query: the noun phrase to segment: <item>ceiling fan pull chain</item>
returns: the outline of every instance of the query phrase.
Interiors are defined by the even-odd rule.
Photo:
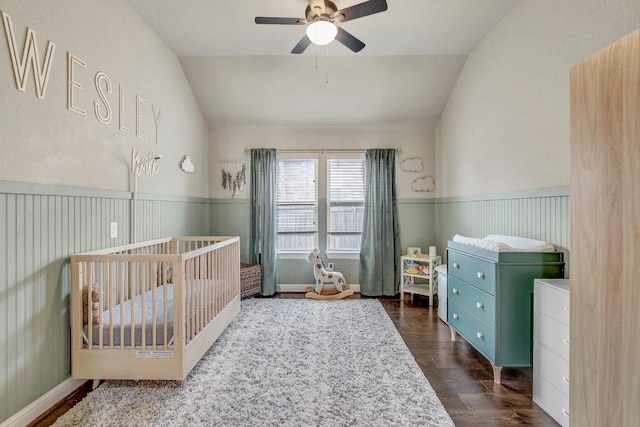
[[[316,49],[315,62],[315,66],[316,72],[318,69],[318,59],[319,47],[320,46],[316,45]]]
[[[326,48],[326,84],[329,84],[329,45],[327,45]]]

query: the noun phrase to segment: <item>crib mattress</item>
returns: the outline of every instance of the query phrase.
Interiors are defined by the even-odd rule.
[[[112,310],[104,310],[102,317],[103,346],[111,348],[111,326],[113,326],[113,346],[118,347],[122,346],[131,348],[131,339],[133,331],[134,347],[142,347],[143,320],[142,318],[143,294],[137,296],[132,300],[128,300],[121,304],[114,306]],[[173,284],[160,286],[155,289],[156,312],[155,317],[156,346],[165,346],[165,302],[167,309],[167,342],[169,346],[173,346]],[[154,316],[153,309],[153,291],[149,290],[144,295],[145,316],[144,325],[145,347],[153,345]],[[94,346],[98,346],[100,342],[100,324],[93,324],[92,339]],[[89,342],[88,333],[88,325],[84,325],[84,339],[85,345]],[[122,323],[121,313],[124,313],[124,323]],[[166,300],[164,293],[164,286],[166,287]],[[132,320],[132,305],[134,315]],[[124,332],[123,337],[120,330]]]
[[[103,347],[111,347],[111,327],[113,324],[113,347],[119,347],[132,348],[131,340],[132,334],[135,348],[142,347],[143,325],[144,325],[145,348],[151,348],[153,344],[154,316],[153,309],[153,291],[149,290],[144,295],[145,317],[144,322],[142,318],[143,295],[138,295],[132,300],[128,300],[113,307],[112,311],[104,310],[102,317],[102,323]],[[173,283],[156,287],[155,290],[156,311],[155,318],[156,346],[165,346],[165,302],[167,307],[166,311],[167,347],[173,348]],[[186,295],[187,302],[196,300],[198,304],[204,303],[198,292],[202,289],[213,289],[217,280],[207,279],[194,279],[187,288],[192,290],[195,294]],[[92,329],[92,341],[94,347],[100,345],[100,324],[94,324]],[[88,343],[88,325],[84,325],[83,331],[85,347]],[[121,324],[121,312],[124,312],[124,323]],[[213,301],[213,296],[210,292],[208,302]],[[165,301],[164,286],[166,286],[167,295]],[[134,316],[132,322],[132,303]],[[121,328],[124,332],[121,338]]]

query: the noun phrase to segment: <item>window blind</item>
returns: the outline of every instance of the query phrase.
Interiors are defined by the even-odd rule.
[[[335,158],[329,159],[327,168],[328,176],[328,251],[357,251],[360,247],[364,208],[365,171],[363,158]]]
[[[314,249],[317,245],[317,161],[313,159],[280,159],[278,165],[276,190],[277,196],[277,217],[278,251],[298,251]]]

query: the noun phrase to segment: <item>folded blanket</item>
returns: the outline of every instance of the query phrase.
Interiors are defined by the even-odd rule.
[[[456,234],[452,240],[458,243],[479,247],[484,249],[499,252],[552,252],[556,249],[546,242],[514,236],[494,235],[489,235],[483,239],[468,237]]]

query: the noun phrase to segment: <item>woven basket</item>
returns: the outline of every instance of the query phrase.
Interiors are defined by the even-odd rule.
[[[261,266],[258,264],[251,265],[242,263],[241,266],[240,278],[241,286],[241,298],[257,294],[261,292]]]

